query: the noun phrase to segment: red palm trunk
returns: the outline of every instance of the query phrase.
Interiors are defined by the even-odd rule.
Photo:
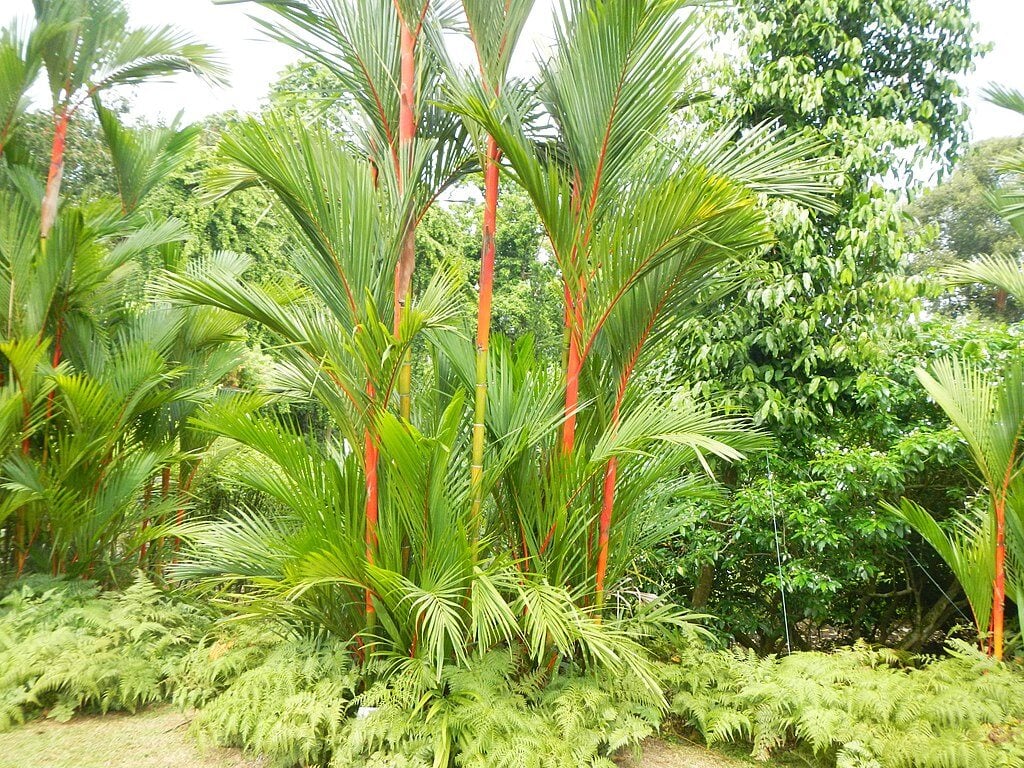
[[[398,187],[403,193],[411,182],[410,176],[413,163],[413,147],[416,131],[415,106],[416,61],[415,57],[416,35],[399,7],[401,29],[400,52],[400,73],[399,162]],[[398,262],[395,271],[394,300],[394,331],[397,336],[406,305],[411,294],[412,278],[415,265],[415,221],[411,218],[407,226]],[[403,418],[409,419],[411,411],[411,357],[408,353],[403,361],[398,384],[400,410]]]
[[[495,255],[496,218],[499,192],[499,150],[493,137],[489,136],[485,172],[485,204],[483,220],[476,351],[476,384],[474,410],[471,480],[474,487],[471,514],[474,541],[477,535],[478,522],[484,496],[480,486],[483,470],[487,389],[487,371],[493,290]]]
[[[405,19],[401,18],[400,63],[399,168],[397,181],[400,192],[404,192],[408,186],[412,163],[413,144],[416,132],[415,117],[415,50],[416,40],[411,28]],[[410,288],[415,255],[414,244],[414,226],[411,221],[407,228],[399,260],[395,272],[395,305],[394,328],[397,333],[402,311]]]
[[[618,456],[609,459],[605,469],[602,496],[602,507],[599,520],[598,553],[595,575],[596,579],[596,601],[599,608],[603,606],[609,549],[610,531],[613,517],[618,463]],[[632,362],[621,377],[612,415],[612,431],[617,432],[621,419],[621,407],[632,371]]]
[[[577,414],[579,403],[579,378],[583,362],[580,345],[580,336],[582,332],[582,297],[576,296],[571,299],[573,305],[570,310],[569,344],[566,369],[567,375],[564,415],[562,451],[565,456],[574,451]]]
[[[45,191],[42,202],[40,235],[44,242],[49,235],[56,219],[61,184],[63,172],[67,132],[70,116],[70,111],[65,107],[58,114],[51,151],[51,159]]]
[[[599,608],[603,603],[609,547],[610,529],[613,517],[618,463],[618,458],[613,456],[606,465],[603,488],[602,509],[599,521],[598,556],[596,571],[596,597]],[[621,407],[630,381],[644,347],[652,332],[657,321],[678,283],[678,277],[670,283],[662,295],[650,316],[619,379],[618,389],[612,415],[612,430],[617,433],[621,420]]]
[[[1001,502],[995,506],[996,526],[995,575],[993,593],[992,620],[992,637],[990,645],[990,654],[998,660],[1002,660],[1004,647],[1005,574],[1005,558],[1006,554],[1005,533],[1005,504]]]

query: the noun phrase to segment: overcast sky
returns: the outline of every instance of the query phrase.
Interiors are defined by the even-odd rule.
[[[257,26],[248,17],[255,7],[249,4],[217,6],[210,0],[127,0],[135,24],[148,25],[170,23],[192,31],[197,37],[221,50],[232,71],[230,88],[213,88],[188,77],[174,83],[149,85],[139,90],[133,111],[151,118],[169,118],[183,108],[190,119],[229,109],[254,110],[281,69],[296,58],[289,48],[266,40]],[[980,39],[994,46],[967,81],[973,138],[977,139],[1024,133],[1024,120],[985,103],[979,96],[980,90],[991,81],[1024,90],[1024,0],[972,0],[972,10],[980,26]],[[552,0],[537,0],[535,11],[524,35],[521,59],[528,59],[549,33]],[[31,0],[0,0],[0,25],[11,16],[28,17],[31,13]]]

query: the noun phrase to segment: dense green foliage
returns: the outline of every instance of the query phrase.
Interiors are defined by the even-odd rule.
[[[338,766],[445,766],[456,753],[460,765],[553,768],[573,765],[612,766],[608,756],[624,746],[635,744],[656,729],[662,713],[644,683],[628,678],[576,674],[566,669],[549,682],[545,672],[529,672],[524,660],[499,651],[474,660],[465,667],[448,667],[440,681],[410,673],[390,676],[359,692],[359,678],[342,646],[285,640],[270,650],[260,662],[248,668],[200,712],[194,727],[224,745],[240,746],[282,768],[298,763]]]
[[[760,658],[747,651],[682,651],[678,663],[665,669],[664,678],[671,695],[671,710],[712,744],[732,741],[751,745],[753,757],[764,760],[789,752],[804,758],[808,765],[836,768],[1008,768],[1024,761],[1024,699],[1020,692],[1020,672],[993,661],[965,644],[953,644],[942,659],[916,657],[884,649],[878,650],[862,645],[832,653],[800,653],[781,658]]]
[[[36,26],[3,31],[0,49],[0,579],[18,577],[0,605],[0,728],[37,716],[128,710],[163,700],[198,709],[196,731],[279,766],[603,766],[672,717],[712,742],[746,742],[760,760],[783,754],[822,768],[1010,768],[1024,762],[1020,660],[997,663],[1024,603],[1020,371],[1024,349],[1011,296],[1024,294],[1019,248],[1024,227],[1024,155],[1015,139],[979,147],[947,182],[908,207],[923,167],[949,171],[966,136],[959,82],[978,52],[966,0],[759,1],[690,12],[686,0],[564,0],[537,77],[509,81],[509,64],[533,1],[253,0],[274,16],[266,29],[305,57],[273,86],[263,115],[215,115],[200,126],[129,124],[112,88],[175,72],[221,77],[213,50],[170,29],[131,31],[121,0],[36,0]],[[695,620],[749,649],[854,647],[766,658],[716,645]],[[699,41],[710,17],[731,54],[709,64]],[[463,72],[447,46],[466,33],[479,65]],[[45,76],[53,109],[34,112],[25,94]],[[992,99],[1024,114],[1024,94],[995,88]],[[984,645],[995,661],[948,635]],[[951,299],[936,276],[960,284]]]
[[[299,765],[371,765],[416,766],[448,765],[450,756],[460,754],[460,763],[477,766],[610,766],[606,756],[653,733],[661,718],[662,704],[645,681],[627,676],[585,674],[566,666],[551,680],[547,670],[534,670],[526,659],[502,650],[447,669],[440,679],[415,667],[395,676],[385,667],[373,668],[370,679],[355,666],[344,644],[328,638],[311,639],[275,632],[273,623],[213,628],[206,613],[163,592],[142,579],[122,593],[102,592],[91,583],[32,577],[16,584],[0,604],[0,657],[5,667],[0,679],[1,729],[42,714],[62,720],[80,712],[128,710],[165,700],[202,708],[193,727],[222,744],[239,746],[281,768]]]
[[[794,2],[744,2],[722,16],[725,33],[739,42],[740,53],[714,72],[716,87],[725,79],[733,89],[725,112],[709,119],[736,121],[742,128],[777,119],[790,136],[814,135],[834,149],[836,213],[814,215],[789,203],[772,208],[779,244],[746,264],[746,277],[735,301],[724,302],[710,320],[694,319],[676,357],[673,380],[704,396],[717,396],[748,412],[778,440],[772,456],[721,471],[732,497],[690,512],[672,549],[662,551],[660,562],[680,567],[679,597],[721,616],[743,642],[759,648],[780,648],[784,635],[778,590],[787,590],[791,635],[799,646],[832,637],[885,637],[901,623],[920,624],[943,599],[927,575],[938,563],[914,551],[924,570],[907,556],[906,529],[894,516],[878,513],[877,501],[898,498],[903,484],[927,484],[945,508],[973,492],[973,480],[950,469],[959,456],[955,434],[946,431],[917,385],[912,369],[936,347],[959,349],[964,331],[940,321],[922,326],[913,321],[927,286],[903,274],[904,260],[920,246],[905,230],[899,190],[910,184],[918,160],[948,165],[965,132],[958,77],[969,68],[976,50],[966,4],[919,0],[881,4],[857,2],[811,3]],[[782,539],[782,580],[775,555],[775,538]],[[956,612],[945,610],[939,623],[947,625]]]

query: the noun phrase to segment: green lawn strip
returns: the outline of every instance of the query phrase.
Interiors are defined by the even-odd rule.
[[[77,717],[65,724],[49,720],[35,720],[0,734],[0,768],[257,768],[259,763],[244,759],[237,750],[219,749],[199,745],[187,730],[192,715],[170,707],[157,707],[133,715],[123,714]]]

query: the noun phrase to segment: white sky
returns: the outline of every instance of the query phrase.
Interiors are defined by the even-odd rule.
[[[296,58],[289,48],[265,39],[261,30],[247,17],[256,8],[251,4],[217,6],[210,0],[127,0],[135,25],[173,24],[190,31],[197,37],[221,50],[232,71],[230,88],[214,88],[190,78],[164,84],[151,84],[139,90],[133,101],[136,113],[152,118],[169,118],[183,108],[189,120],[229,109],[248,111],[256,109],[280,70]],[[967,81],[973,138],[977,139],[1024,133],[1024,120],[984,102],[979,96],[980,90],[991,81],[1024,90],[1024,0],[972,0],[972,10],[980,26],[980,40],[995,44],[993,49],[979,64]],[[524,35],[520,58],[531,59],[533,50],[545,41],[551,26],[551,0],[537,0],[535,11]],[[31,0],[0,0],[0,25],[12,18],[31,16]]]

